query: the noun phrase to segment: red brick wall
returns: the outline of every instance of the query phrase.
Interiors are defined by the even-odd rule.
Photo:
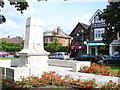
[[[62,43],[62,46],[68,46],[70,43],[70,39],[64,38],[59,38],[59,42]],[[68,43],[66,43],[66,40],[68,40]]]

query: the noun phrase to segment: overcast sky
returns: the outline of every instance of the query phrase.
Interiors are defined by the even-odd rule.
[[[32,17],[40,19],[42,22],[43,27],[43,31],[51,31],[55,29],[59,26],[61,27],[63,31],[69,34],[70,34],[77,24],[78,22],[88,24],[88,25],[90,24],[89,21],[92,16],[96,11],[98,9],[102,10],[107,7],[105,6],[108,4],[107,0],[69,0],[65,1],[59,0],[54,0],[42,1],[38,2],[37,0],[29,0],[29,7],[26,11],[22,11],[25,12],[22,14],[14,8],[14,6],[9,5],[9,4],[6,0],[5,2],[5,6],[2,10],[1,8],[0,14],[3,14],[6,18],[6,23],[0,25],[0,38],[5,37],[9,36],[8,35],[12,37],[19,36],[23,37],[25,33],[25,26],[26,20],[28,17]]]

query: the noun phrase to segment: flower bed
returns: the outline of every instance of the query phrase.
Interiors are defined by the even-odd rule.
[[[79,78],[76,80],[71,77],[68,75],[67,75],[64,77],[63,77],[57,73],[52,71],[48,72],[44,72],[42,76],[41,74],[41,77],[36,76],[22,77],[21,75],[21,80],[17,81],[12,80],[4,79],[3,84],[4,88],[118,88],[118,85],[114,82],[111,81],[103,85],[98,85],[95,81],[95,79],[89,80],[83,80]],[[109,85],[110,84],[112,85]]]
[[[110,66],[101,65],[95,64],[97,63],[92,63],[90,67],[86,66],[80,67],[79,73],[80,72],[91,73],[103,75],[117,76],[120,76],[120,71],[112,70],[111,71]]]

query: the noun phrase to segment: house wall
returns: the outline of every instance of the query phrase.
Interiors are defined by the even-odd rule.
[[[90,26],[91,30],[92,29],[90,33],[90,37],[91,37],[89,42],[87,43],[93,43],[93,45],[88,44],[87,49],[87,53],[90,54],[98,55],[105,54],[109,54],[108,46],[107,48],[106,45],[102,45],[99,43],[103,43],[101,35],[105,32],[105,28],[106,26],[104,22],[104,20],[99,19],[99,14],[103,12],[102,11],[98,9],[95,13],[90,20],[91,25]],[[104,47],[106,48],[103,48]]]
[[[77,26],[77,28],[75,28],[74,32],[72,34],[73,40],[72,41],[72,45],[76,45],[83,44],[83,41],[87,41],[88,38],[89,40],[89,32],[88,32],[81,27],[82,26]],[[82,40],[76,40],[79,35],[84,35],[84,39]]]
[[[94,39],[94,31],[91,29],[89,29],[89,41],[93,41]]]
[[[70,39],[66,38],[59,38],[59,42],[62,43],[62,46],[68,46],[70,43]]]
[[[44,36],[44,43],[52,42],[53,41],[53,37],[51,36]]]
[[[70,43],[70,38],[58,37],[59,42],[62,43],[62,46],[68,46]],[[53,38],[55,37],[51,36],[44,36],[44,41],[45,43],[52,42],[53,42]],[[47,38],[47,42],[46,40]],[[49,39],[48,40],[48,38],[49,38]]]

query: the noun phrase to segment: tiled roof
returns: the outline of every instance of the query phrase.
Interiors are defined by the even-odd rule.
[[[70,34],[71,37],[72,35],[75,31],[78,26],[81,26],[83,28],[81,29],[88,30],[89,26],[89,25],[82,23],[78,22],[78,23],[71,33]]]
[[[43,33],[43,36],[54,36],[53,33],[54,32],[56,31],[47,31]],[[69,35],[62,31],[61,30],[61,35],[55,35],[59,37],[71,38]]]
[[[7,41],[9,43],[21,43],[23,41],[21,39],[15,38],[2,38],[2,39]]]
[[[87,30],[89,27],[89,25],[83,23],[79,23]]]

